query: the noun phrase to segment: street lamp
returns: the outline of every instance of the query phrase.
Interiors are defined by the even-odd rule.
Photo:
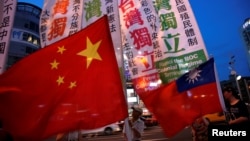
[[[242,93],[241,95],[241,90],[239,84],[239,82],[238,82],[241,78],[241,77],[239,74],[238,76],[235,70],[231,70],[231,75],[233,75],[235,80],[238,92],[239,95],[241,100],[243,100]]]
[[[236,80],[240,80],[241,79],[241,75],[238,75],[236,78]]]
[[[238,92],[239,95],[241,100],[243,100],[243,98],[241,92],[241,91],[238,80],[242,79],[241,78],[241,77],[242,76],[238,75],[237,74],[234,67],[235,60],[235,56],[233,56],[235,55],[231,56],[229,64],[230,65],[229,69],[231,70],[231,75],[235,76],[234,77],[234,81],[235,80]]]

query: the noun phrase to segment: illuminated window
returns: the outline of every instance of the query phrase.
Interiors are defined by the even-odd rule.
[[[27,41],[30,42],[32,42],[32,36],[31,35],[29,36]]]
[[[33,44],[38,45],[38,43],[37,39],[34,39],[33,42]]]

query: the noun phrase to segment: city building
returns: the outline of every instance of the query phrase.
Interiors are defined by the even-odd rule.
[[[245,19],[245,20],[241,28],[240,27],[240,31],[242,36],[243,41],[245,44],[247,58],[248,60],[247,59],[249,66],[249,70],[250,68],[250,18],[249,18]]]
[[[22,2],[18,2],[17,4],[14,22],[10,39],[10,43],[8,52],[7,63],[6,67],[8,68],[16,62],[26,56],[34,52],[40,48],[39,28],[39,24],[40,16],[42,9],[34,5],[28,3]]]

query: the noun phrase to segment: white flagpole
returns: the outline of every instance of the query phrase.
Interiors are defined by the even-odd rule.
[[[119,52],[117,56],[118,57],[121,57],[117,59],[117,61],[121,60],[122,61],[117,63],[120,64],[121,70],[121,76],[123,76],[122,80],[123,80],[122,84],[123,82],[124,95],[126,100],[128,103],[127,98],[127,94],[125,73],[124,62],[123,52],[122,39],[122,34],[120,26],[118,29],[117,27],[117,31],[116,34],[117,32],[121,35],[119,35],[120,37],[120,41],[119,39],[120,45],[120,53]],[[126,135],[124,135],[126,139],[126,141],[132,141],[132,134],[131,129],[129,125],[129,117],[127,117],[124,121],[124,125],[123,130],[122,132]],[[118,1],[113,1],[114,6],[115,4],[114,8],[118,8],[116,10],[116,15],[117,15],[119,24],[117,25],[120,25],[120,17],[119,10]],[[120,54],[120,56],[118,55]]]
[[[122,72],[121,76],[123,76],[123,80],[122,78],[123,81],[124,95],[127,102],[128,102],[127,99],[127,91],[126,86],[127,88],[126,83],[125,72],[124,63],[123,50],[122,41],[121,39],[120,41],[120,54],[121,66],[122,70],[121,74]],[[124,121],[124,128],[123,130],[125,131],[123,131],[125,135],[124,135],[126,139],[126,141],[132,141],[132,133],[129,123],[129,117],[127,117]],[[120,16],[118,6],[118,1],[116,1],[118,13],[119,22],[120,24]],[[122,39],[121,28],[119,28],[119,31],[121,38]]]
[[[214,64],[214,70],[216,81],[218,92],[219,97],[220,101],[220,103],[224,112],[228,112],[227,111],[224,100],[221,88],[220,82],[218,78],[217,67],[216,69],[215,61]]]

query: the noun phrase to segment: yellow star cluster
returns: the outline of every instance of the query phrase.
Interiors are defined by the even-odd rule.
[[[58,60],[54,59],[51,63],[50,61],[51,69],[52,70],[58,70],[59,68],[60,62]],[[64,84],[65,83],[64,78],[66,77],[59,75],[56,80],[56,82],[58,85],[59,86]],[[60,53],[62,56],[63,54],[66,50],[64,46],[60,46],[62,47],[58,47],[57,53]],[[69,83],[68,88],[72,89],[73,88],[77,86],[77,85],[76,81],[73,81]]]

